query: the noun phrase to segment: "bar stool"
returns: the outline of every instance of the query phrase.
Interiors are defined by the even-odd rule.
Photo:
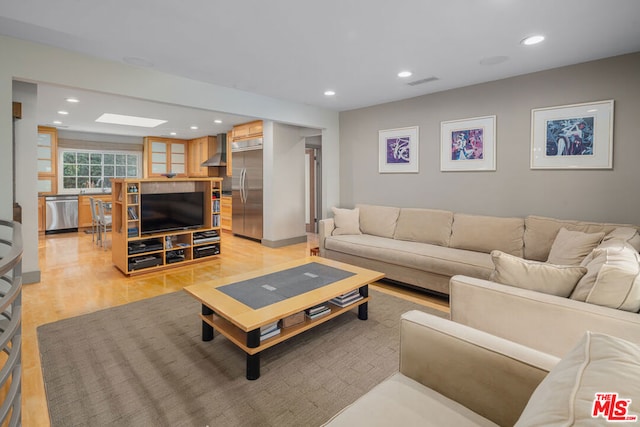
[[[100,230],[99,226],[98,209],[96,201],[93,197],[89,197],[90,202],[90,206],[92,221],[92,243],[94,240],[96,244],[100,244],[101,240]]]
[[[102,247],[106,249],[106,245],[105,241],[106,239],[102,236],[106,236],[108,229],[112,224],[112,215],[105,215],[105,203],[101,200],[97,200],[98,212],[98,222],[99,234]]]

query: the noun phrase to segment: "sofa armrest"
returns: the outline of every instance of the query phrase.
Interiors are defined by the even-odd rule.
[[[323,219],[319,221],[318,237],[319,245],[319,252],[320,256],[324,256],[325,248],[324,242],[326,236],[330,236],[335,228],[335,223],[333,218],[326,218],[328,219]]]
[[[453,276],[450,281],[450,318],[454,321],[556,356],[561,357],[573,347],[587,330],[613,335],[634,342],[640,342],[640,315],[633,313],[587,303],[465,276]]]
[[[400,372],[431,389],[461,404],[476,413],[500,425],[514,425],[534,390],[554,365],[558,362],[558,358],[456,323],[418,311],[411,311],[404,314],[401,321]]]

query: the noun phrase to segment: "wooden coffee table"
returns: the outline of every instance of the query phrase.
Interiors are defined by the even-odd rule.
[[[250,380],[258,379],[260,375],[260,352],[357,307],[359,319],[366,320],[368,316],[368,284],[385,277],[382,273],[377,272],[320,257],[312,256],[256,271],[246,273],[189,286],[183,289],[202,303],[202,341],[211,341],[214,337],[214,329],[223,335],[246,353],[246,378]],[[223,286],[247,281],[313,263],[331,267],[348,272],[351,276],[283,300],[255,309],[230,296],[219,289]],[[364,298],[346,307],[341,307],[328,303],[331,313],[312,320],[305,316],[304,322],[281,329],[280,335],[260,341],[261,327],[328,301],[333,298],[357,289]]]

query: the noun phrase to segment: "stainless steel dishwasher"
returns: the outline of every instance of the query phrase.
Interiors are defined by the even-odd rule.
[[[55,196],[45,196],[46,211],[45,216],[46,220],[45,233],[65,232],[78,231],[78,196],[74,195],[59,195]]]

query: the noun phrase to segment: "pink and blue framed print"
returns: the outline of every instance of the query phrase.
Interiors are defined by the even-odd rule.
[[[410,127],[386,130],[379,131],[379,173],[419,173],[418,162],[419,133],[417,125],[416,127]]]
[[[496,133],[495,128],[496,116],[482,117],[441,122],[441,171],[496,171],[495,158]]]
[[[565,106],[541,108],[532,110],[532,124],[531,169],[612,169],[613,113],[614,100],[569,105]]]

